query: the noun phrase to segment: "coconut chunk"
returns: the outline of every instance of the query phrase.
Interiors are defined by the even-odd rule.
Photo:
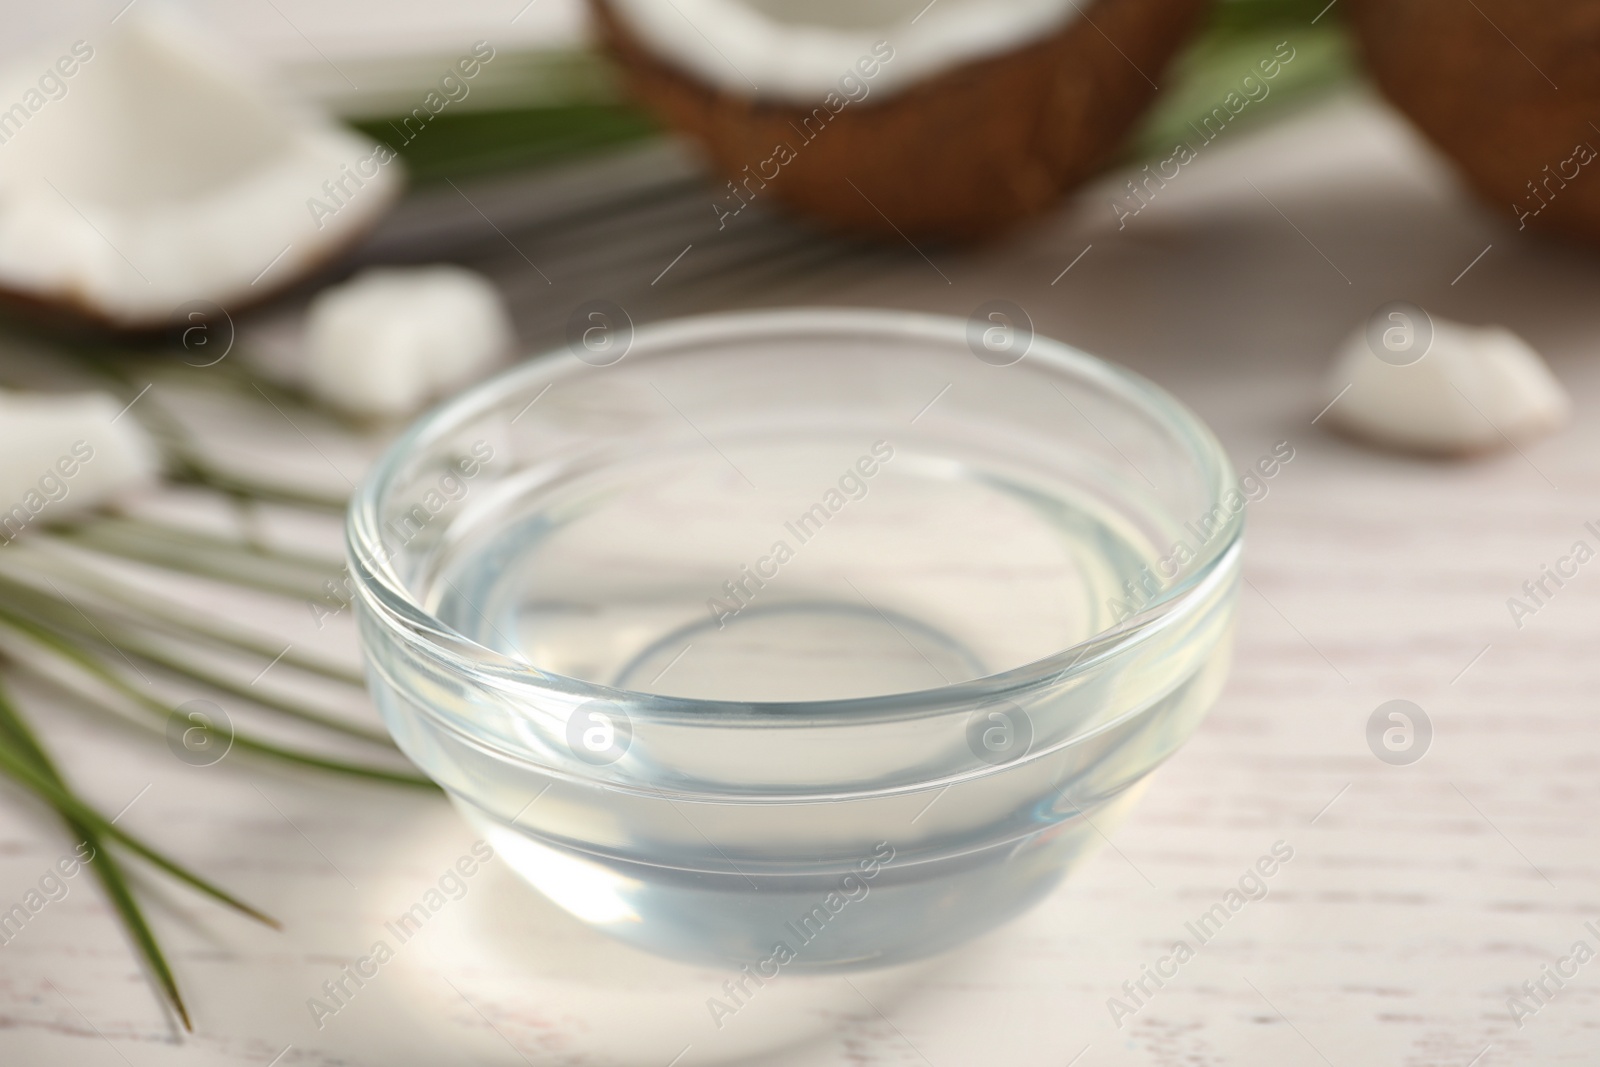
[[[1343,347],[1328,378],[1329,422],[1347,433],[1388,448],[1440,455],[1464,455],[1490,451],[1526,441],[1557,430],[1569,418],[1570,398],[1538,353],[1517,335],[1502,327],[1474,327],[1434,318],[1431,324],[1431,343],[1423,343],[1421,358],[1375,354],[1371,338],[1384,336],[1369,327],[1357,332]]]
[[[158,449],[118,398],[103,392],[56,395],[0,391],[0,545],[6,544],[31,528],[81,514],[120,494],[155,482],[161,468]]]
[[[497,289],[483,276],[458,266],[442,265],[418,268],[372,268],[346,283],[323,291],[313,301],[306,320],[307,387],[321,402],[362,417],[396,417],[413,413],[426,402],[472,380],[508,354],[514,342],[514,330]]]
[[[0,80],[0,114],[0,290],[30,303],[67,308],[120,329],[161,328],[179,306],[203,299],[232,309],[257,301],[323,263],[360,235],[392,203],[403,182],[395,154],[312,111],[276,98],[227,58],[227,51],[163,9],[134,12],[104,33],[52,53],[6,61]]]

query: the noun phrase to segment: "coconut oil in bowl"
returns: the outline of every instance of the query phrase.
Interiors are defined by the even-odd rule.
[[[1047,893],[1127,813],[1148,773],[1184,741],[1216,696],[1226,670],[1239,564],[1241,513],[1229,504],[1227,459],[1212,435],[1179,403],[1140,378],[1040,337],[999,350],[961,320],[876,311],[806,310],[707,316],[574,343],[516,368],[426,416],[380,462],[351,509],[349,546],[371,687],[394,737],[529,883],[588,924],[661,955],[746,968],[755,983],[789,970],[826,970],[898,962],[947,948],[1012,917]]]

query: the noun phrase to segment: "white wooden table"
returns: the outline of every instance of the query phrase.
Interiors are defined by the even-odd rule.
[[[645,957],[586,931],[491,863],[319,1031],[306,1004],[470,847],[471,835],[442,800],[238,764],[202,770],[38,687],[25,701],[85,792],[132,827],[281,916],[285,933],[256,928],[163,883],[145,893],[199,1027],[180,1040],[87,874],[0,950],[0,1063],[11,1064],[696,1064],[735,1060],[773,1064],[1079,1065],[1552,1065],[1596,1062],[1600,962],[1587,965],[1519,1028],[1506,999],[1567,954],[1600,915],[1600,654],[1600,575],[1587,568],[1519,631],[1504,602],[1600,519],[1600,361],[1600,254],[1516,234],[1509,214],[1473,205],[1439,163],[1381,106],[1353,96],[1214,146],[1120,232],[1108,202],[1115,176],[1023,235],[978,252],[929,251],[950,284],[914,254],[876,278],[818,299],[961,312],[999,296],[1027,307],[1040,330],[1137,368],[1196,407],[1243,466],[1287,439],[1297,454],[1251,511],[1236,666],[1224,696],[1197,735],[1155,778],[1144,802],[1114,843],[1032,913],[962,951],[924,965],[854,978],[782,978],[719,1032],[704,1006],[722,976]],[[1400,459],[1355,447],[1312,426],[1331,349],[1376,306],[1398,297],[1465,321],[1506,323],[1543,351],[1576,398],[1576,420],[1562,434],[1516,452],[1462,465]],[[1107,1001],[1154,963],[1278,840],[1294,858],[1122,1026],[1114,1026]],[[7,790],[0,802],[0,908],[21,897],[70,844],[49,818]],[[1435,727],[1430,751],[1410,767],[1381,763],[1365,740],[1368,716],[1394,697],[1418,702]],[[317,640],[307,616],[272,620],[289,639]]]

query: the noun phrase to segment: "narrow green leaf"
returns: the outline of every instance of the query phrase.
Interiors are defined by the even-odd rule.
[[[177,656],[137,636],[118,623],[104,617],[97,622],[74,605],[25,583],[15,582],[0,574],[0,590],[8,594],[11,610],[24,612],[35,622],[53,630],[60,636],[137,657],[162,669],[247,701],[284,716],[390,749],[395,747],[391,738],[385,733],[327,715],[236,680],[224,674],[180,660]]]
[[[441,182],[445,178],[529,168],[563,161],[658,134],[659,126],[643,109],[631,105],[584,103],[439,115],[428,124],[425,135],[408,136],[399,128],[409,116],[368,120],[355,124],[375,139],[391,144],[403,156],[412,179],[418,183]]]
[[[180,675],[219,691],[251,702],[281,715],[389,749],[395,748],[392,738],[386,733],[351,723],[320,713],[205,668],[186,663],[135,638],[131,638],[119,631],[117,637],[120,646],[126,651],[163,669]]]
[[[128,622],[139,627],[157,629],[206,644],[256,654],[269,661],[280,656],[284,665],[359,688],[364,687],[365,681],[361,674],[303,655],[291,648],[287,651],[275,648],[265,637],[240,630],[227,620],[169,601],[162,603],[150,592],[130,586],[119,579],[78,566],[74,568],[68,580],[95,597],[108,601],[135,614]],[[53,570],[56,577],[65,577],[57,559],[36,552],[24,557],[31,574],[27,580],[0,572],[0,584],[44,593],[33,583],[32,574]],[[103,620],[112,616],[97,610],[90,612]]]
[[[90,824],[57,807],[59,813],[73,834],[90,847],[93,858],[89,865],[99,881],[186,1031],[193,1032],[193,1025],[173,973],[139,906],[133,897],[118,863],[105,847],[103,839]],[[64,782],[41,745],[28,729],[4,693],[0,690],[0,726],[13,743],[29,754],[41,773],[64,787]]]
[[[91,826],[100,834],[114,839],[155,866],[210,897],[251,918],[275,929],[282,929],[279,922],[181,865],[108,820],[68,791],[63,785],[54,783],[12,751],[0,745],[0,770],[37,793],[65,816],[79,823]]]
[[[164,990],[187,1032],[193,1032],[194,1028],[172,971],[140,908],[134,899],[118,864],[105,849],[97,835],[83,824],[68,820],[94,851],[95,859],[90,865],[98,877],[129,932],[133,936],[146,960]]]
[[[327,493],[279,483],[258,480],[248,475],[222,470],[207,463],[190,452],[177,457],[168,474],[170,480],[204,486],[234,495],[267,502],[291,505],[341,515],[348,509],[348,497],[334,493]]]
[[[132,410],[132,415],[147,429],[162,451],[168,480],[202,485],[238,496],[342,514],[347,509],[347,495],[324,493],[283,484],[258,481],[250,475],[224,471],[211,465],[193,435],[183,423],[164,408],[157,396],[152,395]],[[120,389],[125,400],[132,401],[140,386],[130,377],[126,361],[105,346],[73,345],[63,349],[77,357],[81,365],[98,374]]]
[[[126,528],[120,529],[108,522],[86,524],[74,530],[50,534],[75,546],[183,573],[214,579],[292,599],[314,600],[325,596],[324,582],[339,579],[338,570],[313,571],[283,564],[241,548],[220,550],[140,535]]]
[[[51,529],[59,535],[90,540],[111,536],[157,542],[221,554],[242,555],[270,561],[274,565],[302,570],[323,579],[338,578],[344,567],[343,559],[335,559],[221,535],[204,530],[139,516],[116,514],[68,521],[54,525]]]
[[[9,610],[0,608],[0,623],[46,647],[58,655],[109,686],[164,723],[175,709],[141,691],[92,656],[47,628]],[[360,778],[426,789],[439,788],[430,779],[417,775],[317,756],[257,739],[235,732],[232,741],[238,748],[294,764]]]
[[[1122,163],[1170,158],[1180,143],[1199,153],[1212,140],[1292,112],[1294,107],[1338,86],[1358,80],[1360,68],[1349,32],[1324,0],[1227,0],[1214,6],[1208,27],[1185,48],[1166,79],[1167,85],[1131,135]],[[1274,76],[1264,78],[1258,64],[1275,58],[1278,44],[1287,43],[1293,50],[1293,61],[1277,64]],[[1258,94],[1239,112],[1224,108],[1225,97],[1246,98],[1245,78],[1252,77]],[[1223,125],[1205,126],[1219,111],[1228,119]],[[1328,16],[1313,23],[1321,11]]]

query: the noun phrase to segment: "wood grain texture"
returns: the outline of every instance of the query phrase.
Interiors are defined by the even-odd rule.
[[[1269,129],[1219,141],[1118,230],[1115,175],[1083,192],[1071,208],[999,248],[934,257],[949,284],[913,250],[841,281],[815,277],[807,299],[964,313],[998,295],[1027,307],[1039,330],[1130,365],[1174,391],[1211,423],[1241,467],[1287,440],[1296,454],[1251,511],[1235,670],[1221,701],[1193,739],[1153,780],[1142,805],[1108,848],[1030,914],[954,955],[919,966],[843,979],[782,979],[719,1032],[703,1007],[723,976],[647,958],[587,932],[491,864],[319,1031],[305,1004],[470,846],[470,834],[443,802],[394,790],[345,786],[246,765],[187,768],[154,741],[111,727],[38,686],[20,693],[81,788],[112,812],[138,795],[124,822],[286,920],[277,936],[159,885],[147,893],[200,1031],[179,1043],[93,886],[83,877],[0,952],[0,1059],[9,1064],[524,1064],[835,1064],[1052,1067],[1399,1064],[1407,1067],[1587,1064],[1594,1061],[1600,963],[1591,963],[1518,1029],[1506,998],[1562,957],[1600,915],[1598,571],[1585,570],[1518,630],[1504,601],[1600,518],[1600,372],[1595,259],[1525,235],[1476,207],[1403,122],[1367,98],[1346,98]],[[1376,307],[1398,297],[1465,321],[1505,323],[1543,351],[1576,399],[1576,421],[1556,437],[1468,465],[1395,458],[1345,443],[1310,422],[1329,397],[1320,378],[1336,345]],[[1295,857],[1119,1030],[1106,1005],[1280,839]],[[20,897],[68,843],[40,813],[7,795],[0,809],[0,906]],[[1386,766],[1368,750],[1364,727],[1378,703],[1399,697],[1421,704],[1436,728],[1431,750],[1411,767]],[[262,620],[292,640],[348,648],[350,633],[289,610]],[[259,427],[260,439],[308,470],[319,461],[288,426]]]

